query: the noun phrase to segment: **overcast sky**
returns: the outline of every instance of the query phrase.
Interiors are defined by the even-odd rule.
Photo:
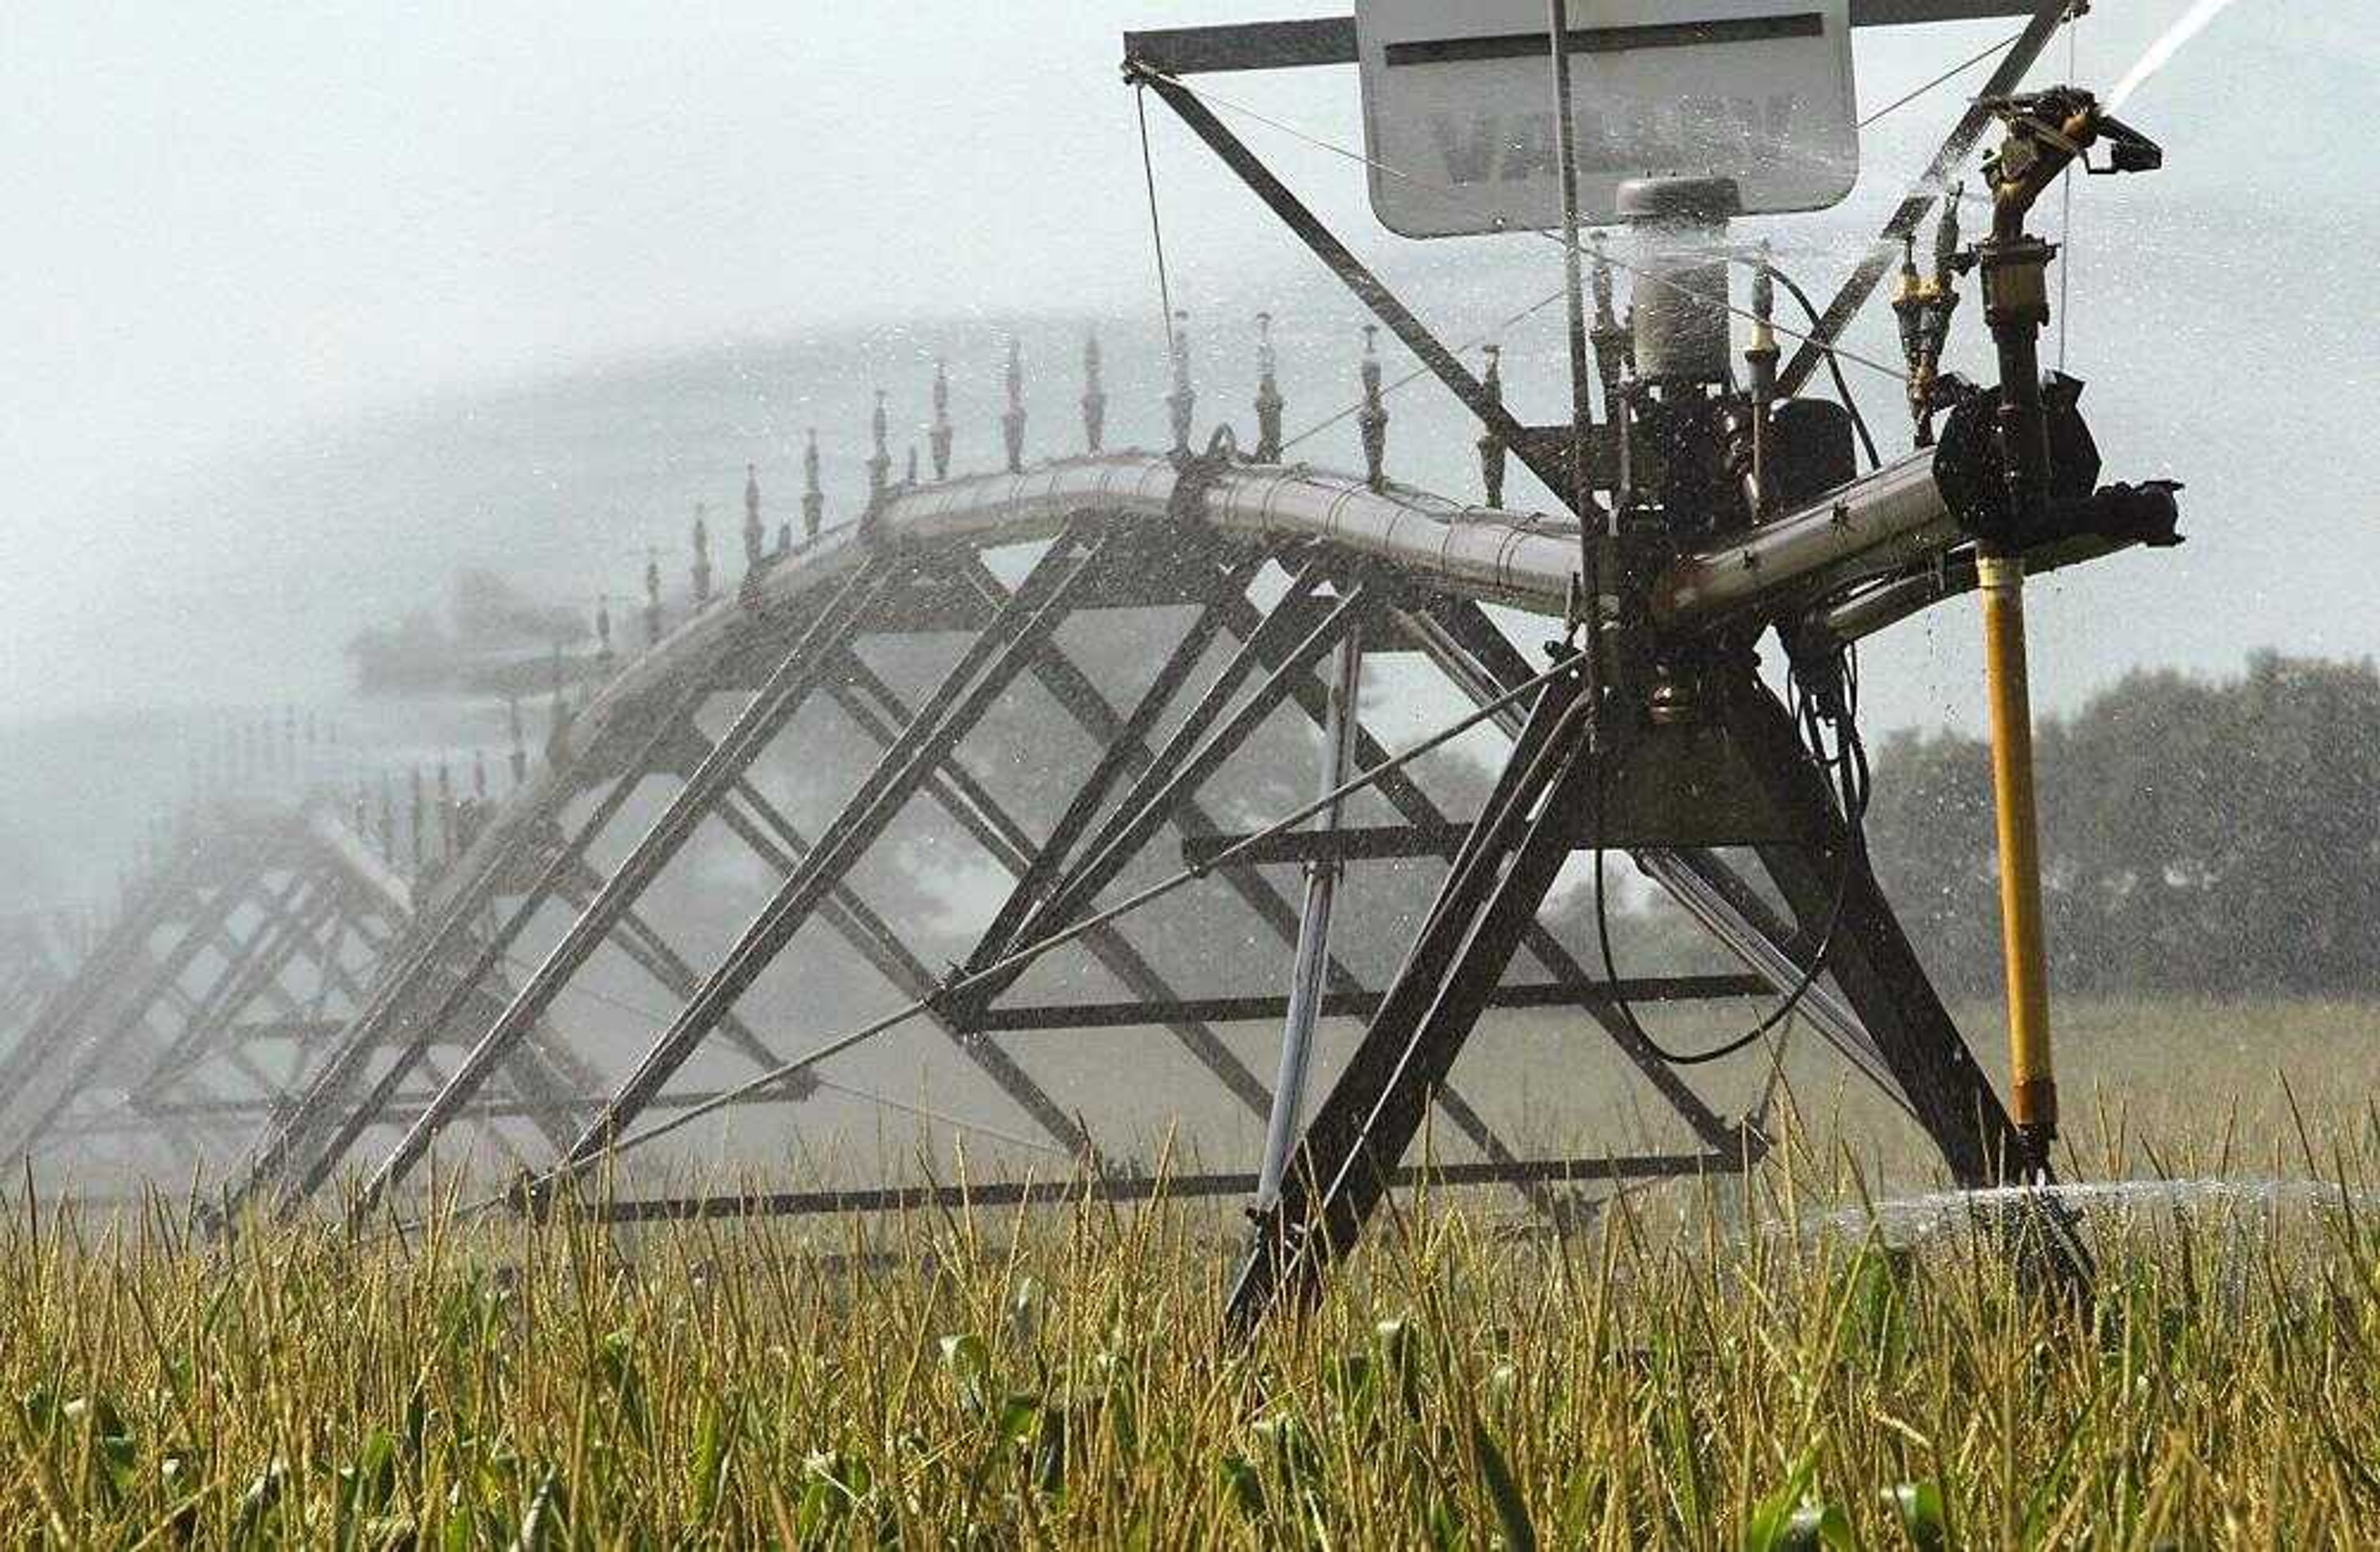
[[[125,467],[215,451],[262,427],[303,421],[432,386],[563,369],[588,358],[853,318],[1137,300],[1148,288],[1147,240],[1129,94],[1114,83],[1122,29],[1232,17],[1220,0],[1107,6],[929,0],[897,7],[783,0],[693,6],[15,3],[0,22],[0,199],[10,214],[0,266],[11,501],[121,488]],[[1247,201],[1170,133],[1165,175],[1178,265],[1279,261],[1280,248]],[[1353,73],[1335,69],[1216,83],[1350,141],[1356,138]],[[1872,101],[2006,22],[1863,35],[1862,63]],[[2114,51],[2180,0],[2107,0],[2092,42]],[[1350,224],[1362,213],[1360,178],[1343,166],[1306,186],[1325,212]],[[1336,6],[1269,0],[1244,14],[1319,13]],[[1318,157],[1274,137],[1267,151],[1304,168]]]
[[[1149,306],[1149,259],[1131,98],[1114,78],[1123,28],[1338,9],[1285,0],[1084,5],[925,0],[899,6],[782,0],[690,6],[289,4],[117,5],[13,0],[0,15],[0,326],[7,364],[0,375],[0,614],[18,642],[66,611],[103,610],[148,549],[174,480],[269,439],[455,387],[556,375],[592,361],[863,319]],[[2223,94],[2227,61],[2290,54],[2368,110],[2375,65],[2370,0],[2244,0],[2133,109],[2168,138],[2237,158],[2228,168],[2198,154],[2183,189],[2275,166],[2333,191],[2372,188],[2366,123],[2322,100],[2246,103]],[[1176,272],[1189,279],[1302,262],[1241,190],[1166,124],[1158,152]],[[1459,264],[1470,248],[1402,244],[1370,223],[1356,168],[1273,134],[1262,143],[1325,213],[1390,267]],[[2008,21],[1862,33],[1862,99],[1874,105],[2013,29]],[[1216,89],[1349,143],[1359,139],[1353,73],[1332,70],[1216,81]],[[2102,0],[2082,36],[2083,76],[2105,82],[2182,7],[2182,0]],[[1885,201],[1951,109],[1944,94],[1871,137],[1864,200]],[[2363,288],[2317,298],[2338,330],[2368,335],[2373,305]],[[2280,147],[2258,139],[2269,114],[2305,134]],[[0,686],[0,710],[36,697],[23,677]]]

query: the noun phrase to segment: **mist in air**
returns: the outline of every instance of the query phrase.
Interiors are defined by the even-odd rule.
[[[876,11],[732,4],[678,16],[613,6],[552,19],[462,10],[392,22],[372,9],[35,7],[14,18],[0,79],[22,132],[0,139],[0,190],[17,219],[0,260],[0,320],[13,348],[0,399],[7,564],[0,566],[0,855],[18,911],[66,910],[103,922],[155,824],[263,727],[299,740],[365,834],[404,865],[443,794],[502,795],[554,734],[549,662],[642,645],[650,589],[680,620],[710,567],[722,592],[740,576],[747,473],[764,532],[801,521],[812,446],[829,527],[864,505],[880,393],[892,474],[930,450],[934,374],[944,371],[959,469],[997,467],[1014,344],[1028,458],[1080,451],[1086,342],[1101,348],[1109,446],[1167,446],[1168,330],[1149,231],[1152,182],[1202,444],[1218,422],[1251,441],[1260,312],[1268,315],[1295,460],[1358,471],[1363,311],[1181,127],[1151,105],[1146,172],[1134,96],[1116,78],[1122,30],[1222,19],[1186,0],[1094,13],[927,4],[894,34]],[[2361,444],[2380,349],[2356,308],[2380,234],[2380,161],[2347,127],[2380,115],[2380,49],[2361,0],[2104,4],[2032,76],[2111,88],[2167,157],[2155,176],[2082,180],[2037,218],[2061,249],[2049,359],[2080,378],[2107,479],[2182,480],[2187,545],[2047,577],[2033,592],[2034,697],[2073,751],[2149,702],[2107,697],[2135,672],[2173,670],[2208,695],[2201,721],[2350,691],[2289,665],[2373,655],[2371,495],[2333,478]],[[1498,344],[1508,402],[1536,425],[1568,410],[1557,246],[1524,235],[1414,242],[1384,233],[1367,205],[1352,71],[1220,77],[1214,90],[1251,144],[1468,359]],[[1876,747],[1909,734],[1895,792],[1957,794],[1983,713],[1973,611],[1954,603],[1895,626],[1862,656],[1863,714]],[[1738,223],[1821,301],[1856,262],[1984,72],[1974,68],[1877,116],[1852,195],[1833,211]],[[1386,471],[1402,483],[1478,500],[1477,426],[1390,348]],[[1862,110],[1892,105],[2015,30],[2004,19],[1861,31],[1856,43]],[[1923,914],[1945,964],[1988,964],[1963,831],[1921,804],[1893,821],[1942,883]],[[930,924],[965,919],[1005,882],[953,837],[919,831],[880,883]],[[1891,446],[1908,442],[1892,317],[1876,305],[1849,331],[1852,393]],[[765,877],[747,856],[684,883],[683,919],[722,945],[737,924],[719,894]],[[2068,964],[2063,975],[2168,976],[2171,955],[2149,941]],[[1960,315],[1946,366],[1985,382],[1996,371],[1976,306]],[[604,989],[621,1049],[655,1021],[650,988]],[[1426,731],[1441,701],[1375,690],[1383,726]],[[2361,952],[2336,945],[2287,971],[2329,989]],[[1505,504],[1543,510],[1551,498],[1516,468]]]

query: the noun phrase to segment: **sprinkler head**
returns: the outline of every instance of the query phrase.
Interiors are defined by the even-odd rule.
[[[2108,147],[2108,163],[2102,166],[2085,164],[2094,175],[2112,175],[2152,172],[2161,168],[2164,162],[2164,151],[2156,142],[2110,115],[2098,115],[2095,121],[2099,139]]]

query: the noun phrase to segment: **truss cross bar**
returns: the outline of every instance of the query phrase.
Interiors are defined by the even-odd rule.
[[[297,1017],[304,1011],[299,999],[285,982],[285,973],[300,952],[319,967],[322,958],[324,931],[333,928],[343,912],[342,887],[336,877],[326,870],[315,876],[316,892],[304,900],[308,914],[303,923],[292,920],[297,901],[267,903],[264,908],[276,921],[298,927],[298,935],[287,955],[264,982],[251,990],[242,988],[243,1000],[261,996],[273,1000],[288,1016]],[[323,982],[321,975],[315,976],[318,991]]]
[[[1124,720],[1087,674],[1055,642],[1035,661],[1035,675],[1065,712],[1094,740],[1110,746],[1125,732]],[[1286,943],[1294,944],[1300,931],[1300,914],[1270,881],[1254,869],[1233,864],[1221,869],[1222,880]],[[1184,792],[1175,800],[1171,818],[1175,827],[1188,835],[1212,834],[1221,829],[1191,792]],[[1331,984],[1341,990],[1358,989],[1357,982],[1344,965],[1332,958],[1325,962]],[[1125,750],[1129,760],[1146,770],[1157,761],[1143,734]],[[974,570],[978,587],[996,600],[1001,585],[978,561]],[[1044,849],[1026,843],[1021,849],[1037,858]],[[1245,608],[1244,581],[1235,594]]]
[[[278,919],[268,916],[246,938],[236,936],[227,926],[215,933],[211,944],[226,962],[195,998],[180,984],[168,989],[177,1010],[187,1021],[212,1016],[208,1003],[222,1000],[228,991],[237,989],[237,983],[225,983],[223,974],[236,963],[243,973],[254,970],[260,954],[273,952],[266,940],[282,927]],[[300,1011],[299,1004],[286,988],[276,981],[269,981],[256,988],[254,995],[269,1001],[277,1011],[293,1015]]]
[[[335,893],[325,889],[306,900],[303,914],[288,908],[310,885],[307,875],[295,876],[267,909],[265,919],[234,959],[230,959],[175,1037],[165,1046],[134,1090],[152,1095],[158,1086],[205,1058],[208,1048],[228,1037],[230,1020],[260,996],[266,978],[278,977],[336,906]]]
[[[1080,1125],[1002,1046],[939,1008],[929,1008],[929,1016],[945,1037],[986,1074],[1060,1146],[1079,1158],[1094,1157],[1091,1140]],[[934,987],[934,976],[854,891],[840,886],[821,903],[820,915],[895,988],[911,1000],[925,1000]],[[730,805],[722,805],[722,815],[752,849],[787,876],[813,848],[787,820],[756,791],[742,794],[770,833],[761,833],[752,819]]]
[[[1264,662],[1257,644],[1287,634],[1297,607],[1325,577],[1319,561],[1310,561],[1299,569],[1272,612],[1246,635],[1154,756],[1140,760],[1141,773],[1076,853],[1077,860],[1050,886],[1046,896],[1015,931],[1019,942],[1038,937],[1076,910],[1087,880],[1093,894],[1126,859],[1118,849],[1120,839],[1167,782],[1179,772],[1228,707],[1243,682]],[[1009,976],[983,989],[986,1000],[995,999],[1014,977]],[[1227,622],[1234,610],[1229,596],[1220,600]],[[1095,877],[1094,869],[1112,864]]]
[[[1199,612],[1126,717],[1107,742],[1101,755],[985,930],[966,964],[969,972],[978,972],[1018,946],[1017,929],[1047,898],[1069,855],[1094,821],[1113,785],[1136,765],[1145,765],[1150,758],[1147,742],[1158,721],[1184,686],[1222,626],[1222,598],[1240,597],[1265,558],[1257,556],[1210,580],[1210,592]],[[971,996],[970,1005],[981,1005],[988,997]]]
[[[1093,737],[1106,742],[1122,731],[1122,720],[1078,666],[1062,653],[1052,651],[1040,666],[1042,681],[1060,703]],[[1295,943],[1300,931],[1300,913],[1266,876],[1234,859],[1219,871],[1223,882],[1286,943]],[[1170,818],[1174,827],[1187,837],[1215,834],[1221,828],[1192,792],[1184,791],[1175,798]],[[1341,989],[1355,989],[1359,983],[1338,959],[1326,956],[1322,964],[1331,985]],[[1146,766],[1155,758],[1143,742],[1135,758]]]
[[[379,952],[356,903],[343,891],[328,939],[320,940],[319,952],[311,956],[322,974],[317,995],[317,1008],[327,1008],[329,997],[334,992],[345,996],[358,1009],[368,1001],[369,992],[344,960],[346,942],[350,936],[364,944],[368,952]]]
[[[1250,865],[1337,866],[1357,861],[1446,857],[1469,834],[1470,824],[1458,821],[1444,823],[1339,827],[1328,830],[1298,830],[1264,837],[1221,832],[1185,835],[1182,847],[1183,862],[1189,867],[1209,867],[1220,853],[1233,852],[1233,861]]]
[[[431,939],[442,952],[411,960],[395,984],[361,1014],[336,1055],[310,1086],[309,1110],[326,1109],[347,1072],[358,1072],[370,1052],[387,1043],[396,1047],[396,1055],[361,1101],[340,1113],[321,1115],[314,1124],[329,1128],[328,1139],[301,1165],[291,1198],[302,1199],[318,1190],[366,1131],[388,1108],[442,1031],[471,1006],[496,976],[498,964],[553,892],[565,871],[583,859],[585,850],[616,815],[647,774],[649,763],[639,758],[618,777],[577,831],[557,853],[492,935],[475,942],[473,928],[478,910],[456,907]],[[384,1187],[378,1170],[367,1183],[364,1206]],[[493,1069],[502,1053],[492,1051],[485,1066],[473,1074],[475,1084]],[[304,1140],[295,1119],[285,1132],[293,1149]],[[438,1108],[436,1096],[412,1123],[417,1128]],[[250,1178],[258,1183],[274,1177],[261,1167]],[[454,959],[470,954],[468,966],[458,969]],[[557,789],[552,803],[557,810],[566,794]],[[469,1054],[461,1072],[473,1072]],[[492,1015],[501,1021],[506,1001]],[[689,696],[686,710],[699,698]]]
[[[174,861],[156,876],[83,960],[65,985],[48,998],[0,1066],[0,1115],[23,1094],[33,1073],[51,1057],[55,1045],[133,973],[154,931],[183,900],[201,860],[196,847],[177,851]]]
[[[257,907],[260,919],[245,936],[236,930],[227,918],[208,937],[208,944],[223,961],[195,997],[177,980],[164,994],[172,1000],[183,1025],[161,1050],[169,1052],[181,1038],[199,1038],[219,1029],[226,1000],[244,989],[257,966],[268,962],[293,931],[290,922],[273,908],[301,894],[309,881],[301,874],[287,879],[278,895],[268,893],[260,879],[249,891],[247,903]]]
[[[564,1160],[576,1165],[597,1155],[640,1111],[782,949],[935,770],[943,755],[997,700],[1065,610],[1074,584],[1093,569],[1104,550],[1095,541],[1085,554],[1077,535],[1067,534],[1047,551],[1014,594],[974,641],[822,834],[800,868],[787,878],[677,1016],[661,1035]]]
[[[930,794],[1011,874],[1022,879],[1038,854],[1024,828],[965,770],[954,750],[927,782]],[[1269,1104],[1269,1096],[1261,1082],[1214,1032],[1196,1020],[1167,1020],[1166,1027],[1244,1106],[1260,1115]],[[1083,935],[1082,945],[1128,988],[1155,1006],[1178,1001],[1175,991],[1119,928],[1104,925]],[[952,1009],[953,1019],[970,1030],[979,1028],[980,996],[970,996]],[[892,736],[864,704],[850,707],[856,721],[881,741]],[[871,676],[862,681],[895,717],[905,717],[897,697]],[[1040,656],[1045,658],[1055,650],[1045,644]]]
[[[255,1041],[294,1041],[317,1040],[338,1032],[341,1026],[336,1020],[301,1017],[266,1019],[241,1024],[239,1030],[244,1038]],[[151,1109],[164,1109],[170,1102],[161,1099],[140,1101]]]
[[[871,1213],[1097,1203],[1133,1203],[1245,1196],[1257,1184],[1256,1174],[1220,1171],[1176,1174],[1124,1174],[996,1181],[941,1185],[919,1185],[603,1201],[590,1198],[577,1211],[603,1222],[644,1222],[726,1218]],[[1397,1167],[1390,1183],[1454,1188],[1605,1183],[1686,1179],[1738,1170],[1742,1159],[1731,1154],[1657,1154],[1478,1162],[1434,1162]]]
[[[1178,735],[1148,770],[1148,795],[1121,809],[1111,834],[1072,871],[1049,908],[1036,915],[1031,933],[1061,928],[1086,908],[1163,824],[1184,796],[1195,791],[1292,692],[1293,680],[1310,677],[1310,671],[1370,606],[1366,593],[1360,586],[1342,595],[1305,637],[1284,654],[1259,685],[1188,751],[1169,758],[1184,740]],[[1260,627],[1245,644],[1259,657],[1274,638]]]
[[[196,1012],[199,1000],[176,979],[164,984],[157,1000],[170,1004],[174,1012],[186,1019]],[[148,1022],[148,1015],[154,1006],[153,1001],[141,1008],[138,1026],[153,1040],[162,1038]],[[200,948],[212,946],[221,952],[227,940],[218,933]],[[152,976],[160,963],[152,955],[143,962]],[[237,948],[237,940],[229,940],[229,947]]]
[[[863,957],[913,999],[920,997],[936,983],[932,971],[904,944],[890,925],[845,882],[831,891],[820,910]],[[782,875],[792,873],[816,846],[763,794],[745,783],[735,793],[744,807],[722,804],[722,818],[759,855]]]
[[[170,990],[180,990],[179,979],[247,896],[243,885],[225,883],[198,905],[171,949],[103,1031],[95,1030],[83,1038],[55,1100],[23,1121],[0,1151],[0,1156],[24,1152],[49,1131],[71,1099],[84,1090],[108,1055],[145,1019],[149,1009]]]
[[[527,822],[515,826],[453,892],[441,900],[430,923],[417,916],[377,943],[358,920],[358,933],[385,961],[388,941],[405,942],[402,962],[377,975],[373,990],[300,1095],[271,1131],[231,1198],[235,1206],[261,1189],[273,1187],[295,1167],[297,1183],[283,1200],[303,1199],[320,1186],[398,1090],[398,1086],[423,1055],[435,1030],[455,1012],[468,988],[444,987],[443,976],[455,956],[469,951],[478,915],[542,827]],[[342,1095],[358,1081],[401,1018],[417,1012],[423,996],[447,996],[433,1019],[412,1021],[395,1061],[360,1103],[341,1106]],[[487,950],[474,976],[484,975],[543,896],[536,890]],[[570,790],[558,781],[546,805],[557,812]],[[582,845],[613,809],[601,807],[579,839]],[[634,779],[616,784],[610,801],[625,802]]]
[[[1309,567],[1272,612],[1260,618],[1237,588],[1220,602],[1226,626],[1243,638],[1241,649],[1160,755],[1124,746],[1120,757],[1144,764],[1149,775],[1119,806],[1103,840],[1123,856],[1141,847],[1168,812],[1184,829],[1212,826],[1189,797],[1201,775],[1196,767],[1211,752],[1219,764],[1284,694],[1301,699],[1322,691],[1305,670],[1344,619],[1352,630],[1354,594],[1341,600],[1316,618],[1305,607],[1316,575]],[[1274,1105],[1262,1085],[1207,1028],[1173,1023],[1168,1027],[1256,1113],[1270,1117]],[[1300,942],[1300,916],[1268,881],[1251,871],[1234,869],[1230,875],[1241,892],[1286,946]],[[1114,727],[1114,712],[1076,671],[1050,687],[1094,734]],[[1458,1093],[1449,1088],[1440,1097],[1450,1121],[1490,1158],[1512,1159],[1512,1152]],[[1151,970],[1135,976],[1133,966],[1119,972],[1141,994],[1153,1019],[1185,1006]],[[1257,694],[1210,734],[1208,731],[1246,672],[1260,664],[1272,672]],[[1364,990],[1343,965],[1326,957],[1330,982],[1337,996],[1362,996]],[[1137,831],[1127,828],[1138,802],[1148,821]],[[1308,631],[1305,642],[1292,648],[1288,634],[1298,627]],[[1123,946],[1101,954],[1113,969]],[[1372,759],[1386,758],[1374,743],[1365,740]],[[988,1003],[1002,988],[993,987],[979,995]],[[1534,1195],[1539,1206],[1553,1211],[1556,1204]],[[1052,654],[1066,670],[1074,665]]]
[[[318,1020],[326,1013],[334,996],[345,990],[357,1007],[362,1000],[351,988],[351,979],[342,960],[348,941],[354,934],[349,905],[343,896],[335,901],[332,915],[309,940],[310,955],[314,970],[314,988],[306,1011]]]
[[[660,931],[632,906],[622,911],[614,945],[660,988],[683,1001],[699,982],[698,975]],[[556,894],[575,911],[584,913],[601,886],[602,877],[582,860],[556,885]],[[722,1032],[759,1066],[765,1069],[779,1065],[782,1060],[740,1016],[731,1013],[722,1020]],[[716,810],[723,819],[729,809],[724,797]],[[557,1146],[565,1146],[576,1134],[576,1129]]]
[[[1169,1002],[1099,1001],[996,1007],[986,1011],[972,1026],[990,1032],[1040,1032],[1124,1027],[1162,1018],[1196,1019],[1208,1024],[1278,1023],[1287,1014],[1285,996],[1262,993],[1189,998]],[[1616,982],[1583,978],[1578,981],[1505,983],[1489,994],[1487,1007],[1504,1009],[1597,1009],[1624,995],[1633,1004],[1744,999],[1771,989],[1766,976],[1743,974],[1632,977]],[[1384,992],[1325,992],[1318,1007],[1324,1018],[1367,1017],[1379,1011]]]
[[[259,999],[268,1000],[285,1016],[300,1016],[304,1008],[284,981],[284,975],[300,952],[319,948],[320,932],[338,910],[337,891],[333,880],[299,875],[293,877],[290,887],[275,896],[258,896],[257,903],[265,921],[251,943],[270,929],[275,936],[258,954],[249,955],[244,972],[235,980],[217,980],[204,1015],[211,1021],[226,1022]]]

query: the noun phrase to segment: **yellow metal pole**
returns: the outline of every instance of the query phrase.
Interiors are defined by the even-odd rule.
[[[1998,834],[2013,1119],[2044,1160],[2056,1130],[2057,1117],[2038,845],[2033,746],[2022,596],[2024,573],[2022,557],[1982,553],[1978,558]]]

